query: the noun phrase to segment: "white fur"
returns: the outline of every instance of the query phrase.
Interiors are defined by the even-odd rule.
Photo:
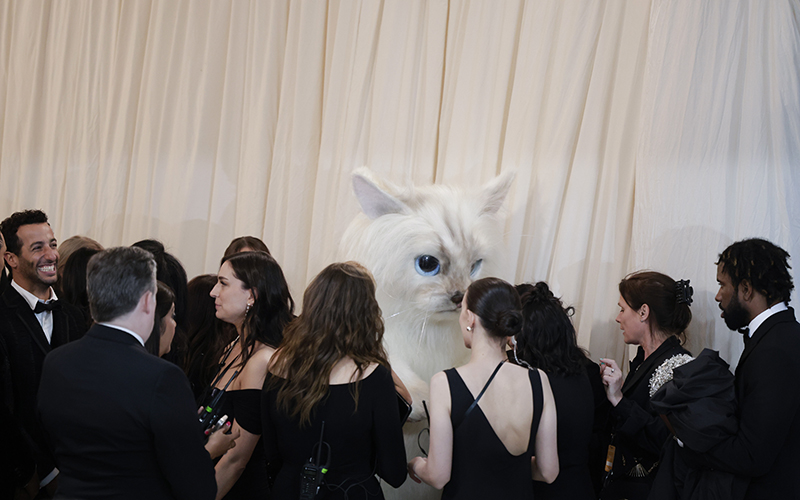
[[[372,271],[377,283],[377,293],[386,326],[384,339],[392,367],[411,392],[413,403],[412,421],[424,420],[423,400],[429,400],[428,382],[436,372],[466,363],[470,355],[464,345],[458,322],[459,310],[451,298],[464,292],[473,280],[492,275],[498,261],[504,223],[500,210],[513,180],[512,173],[499,176],[481,188],[472,190],[439,185],[401,188],[379,180],[366,168],[360,168],[353,175],[354,190],[363,211],[347,228],[342,241],[343,258],[360,262]],[[418,499],[439,497],[431,487],[419,487],[408,479],[398,495],[385,491],[394,498]],[[415,269],[415,261],[419,255],[431,255],[439,260],[442,269],[436,276],[422,276]],[[424,424],[408,423],[405,428],[408,457],[421,454],[416,442],[417,434]],[[480,259],[483,263],[471,274],[473,267]]]

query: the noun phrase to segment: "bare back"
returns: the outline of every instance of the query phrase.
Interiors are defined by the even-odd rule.
[[[511,455],[520,455],[527,450],[530,437],[531,425],[535,411],[542,411],[534,408],[532,391],[527,369],[507,363],[503,364],[477,404],[497,436]],[[474,398],[478,396],[495,368],[476,364],[469,364],[456,369],[458,373]]]

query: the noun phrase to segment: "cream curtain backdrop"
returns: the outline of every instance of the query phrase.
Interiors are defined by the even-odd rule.
[[[261,235],[282,265],[298,300],[308,280],[335,257],[341,233],[358,210],[350,185],[350,171],[363,164],[395,183],[477,185],[510,168],[518,173],[508,201],[506,278],[516,281],[548,280],[566,302],[575,305],[580,343],[598,356],[622,357],[627,353],[615,322],[618,279],[634,269],[649,268],[691,280],[696,292],[689,348],[714,347],[733,363],[741,351],[739,336],[726,330],[714,302],[716,254],[732,241],[750,236],[764,236],[787,249],[800,267],[800,80],[800,6],[791,0],[493,0],[473,1],[169,0],[3,1],[0,8],[0,215],[35,206],[48,212],[59,239],[82,233],[111,246],[157,237],[184,263],[190,276],[215,271],[222,251],[233,236]]]

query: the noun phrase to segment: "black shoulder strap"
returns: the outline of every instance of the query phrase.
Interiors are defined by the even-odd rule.
[[[543,390],[541,377],[538,369],[533,369],[529,371],[529,376],[533,398],[533,411],[534,409],[531,428],[531,434],[529,440],[529,450],[535,450],[535,439],[543,411]]]
[[[468,408],[464,414],[461,421],[463,422],[476,406],[497,373],[505,361],[505,360],[499,363],[490,377],[479,394]]]

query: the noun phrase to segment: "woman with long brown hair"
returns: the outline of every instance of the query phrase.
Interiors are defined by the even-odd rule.
[[[235,447],[226,453],[216,465],[216,474],[218,489],[217,498],[243,499],[268,497],[267,469],[262,447],[259,443],[261,426],[260,395],[271,357],[282,340],[284,327],[293,317],[293,303],[281,268],[271,256],[262,252],[243,252],[224,258],[217,277],[217,283],[210,294],[215,299],[216,317],[236,328],[238,336],[221,357],[219,372],[211,384],[215,391],[225,391],[219,415],[226,414],[233,422],[233,429],[242,431]]]
[[[333,263],[316,276],[304,293],[303,313],[286,328],[284,342],[273,357],[262,396],[263,439],[268,460],[281,459],[283,464],[274,483],[273,498],[299,498],[302,469],[307,460],[318,453],[327,470],[320,488],[320,498],[349,499],[383,498],[376,474],[392,486],[397,488],[406,478],[404,444],[393,379],[382,341],[384,326],[380,309],[375,297],[375,285],[371,274],[358,263]]]

